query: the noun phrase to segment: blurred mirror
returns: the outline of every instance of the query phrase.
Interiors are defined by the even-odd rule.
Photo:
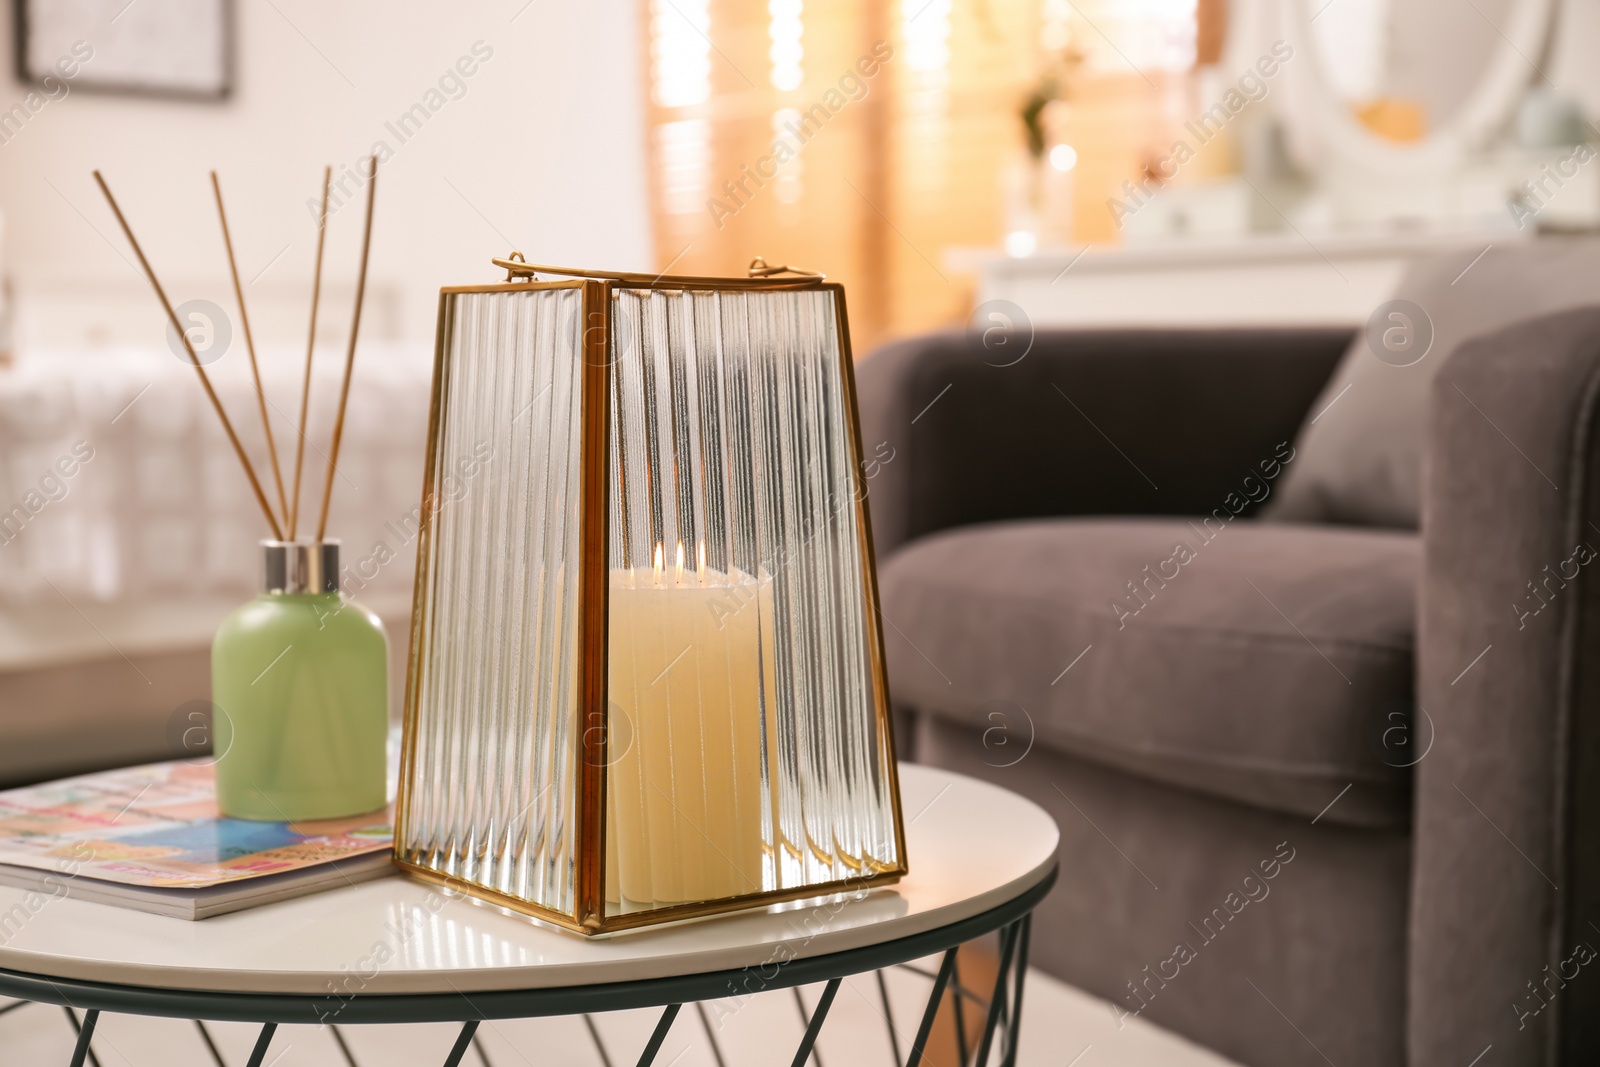
[[[1470,0],[1471,12],[1422,0],[1278,0],[1270,22],[1291,42],[1306,42],[1304,61],[1286,65],[1288,90],[1276,104],[1288,127],[1291,146],[1303,165],[1314,168],[1329,165],[1379,172],[1436,171],[1456,166],[1471,152],[1483,149],[1505,126],[1530,86],[1540,78],[1536,65],[1547,50],[1555,0]]]
[[[1396,141],[1416,140],[1460,117],[1505,42],[1498,27],[1509,25],[1519,0],[1472,0],[1477,14],[1423,0],[1298,0],[1310,8],[1313,45],[1328,76],[1328,88],[1373,131]]]

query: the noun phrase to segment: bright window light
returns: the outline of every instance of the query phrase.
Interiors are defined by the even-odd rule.
[[[951,0],[901,0],[902,32],[906,48],[906,64],[912,71],[930,71],[947,69],[950,60]]]
[[[779,167],[776,188],[776,198],[781,204],[790,205],[799,202],[803,194],[803,155],[797,154]],[[772,116],[771,129],[775,140],[782,139],[793,145],[795,138],[791,128],[801,124],[802,116],[799,110],[793,107],[777,109]]]
[[[1016,258],[1022,258],[1030,256],[1034,253],[1037,247],[1037,238],[1031,231],[1019,230],[1007,234],[1004,243],[1004,248],[1008,256]]]
[[[664,209],[668,214],[681,215],[704,214],[710,176],[710,123],[704,119],[686,119],[659,125],[656,130],[659,172]]]
[[[803,33],[803,0],[768,0],[770,49],[769,54],[771,62],[770,81],[775,88],[785,92],[797,89],[803,82],[802,60],[804,52],[801,40]]]
[[[710,97],[711,52],[709,0],[653,0],[650,30],[652,63],[652,91],[655,102],[661,107],[682,107],[705,103]]]
[[[1088,69],[1095,73],[1124,75],[1157,71],[1181,72],[1192,68],[1196,57],[1197,5],[1195,0],[1046,0],[1044,12],[1047,34],[1053,41],[1063,36],[1059,30],[1048,30],[1052,24],[1068,26],[1067,35],[1083,49]]]

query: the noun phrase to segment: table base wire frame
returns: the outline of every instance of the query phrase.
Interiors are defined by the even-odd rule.
[[[757,971],[757,988],[749,986],[752,968],[592,986],[445,994],[367,995],[344,1000],[337,1013],[349,1015],[336,1024],[313,1005],[324,998],[304,995],[216,993],[193,990],[164,990],[59,979],[0,970],[0,995],[16,998],[16,1003],[0,1006],[0,1017],[29,1003],[61,1005],[76,1032],[70,1067],[101,1067],[91,1045],[101,1011],[193,1020],[216,1067],[228,1067],[204,1023],[210,1020],[253,1022],[261,1026],[246,1067],[264,1067],[278,1025],[304,1022],[307,1011],[329,1026],[348,1067],[359,1067],[339,1029],[341,1025],[453,1021],[462,1026],[443,1067],[459,1067],[470,1047],[484,1067],[492,1067],[475,1033],[483,1020],[582,1015],[603,1067],[614,1065],[590,1013],[651,1007],[662,1008],[654,1029],[637,1061],[638,1067],[651,1067],[684,1004],[693,1003],[718,1067],[728,1066],[702,1003],[746,993],[791,988],[806,1026],[791,1067],[823,1067],[815,1045],[844,977],[874,972],[896,1067],[921,1067],[940,1005],[951,1002],[963,1067],[1015,1067],[1033,909],[1055,883],[1054,868],[1044,879],[1006,903],[964,920],[884,944],[771,964],[772,977]],[[897,967],[932,979],[932,986],[913,1041],[902,1060],[901,1036],[894,1025],[883,970]],[[962,944],[997,932],[1000,952],[993,988],[985,992],[969,989],[960,979],[957,953]],[[964,1002],[983,1006],[984,1018],[975,1049],[969,1056]],[[818,1003],[808,1009],[799,988],[825,982]],[[937,973],[911,965],[909,961],[939,954]],[[462,1020],[463,1003],[477,1016]]]
[[[944,949],[937,974],[904,964],[894,966],[932,979],[932,987],[907,1057],[903,1060],[882,967],[875,972],[889,1044],[896,1066],[920,1067],[941,1005],[952,1004],[957,1047],[965,1052],[969,1046],[964,1003],[981,1004],[985,1016],[976,1049],[965,1061],[971,1067],[989,1067],[998,1036],[997,1062],[1000,1067],[1015,1067],[1031,915],[1025,914],[999,929],[999,962],[993,987],[986,995],[961,984],[958,959],[959,945]],[[807,1008],[797,985],[791,987],[806,1027],[790,1067],[803,1067],[809,1058],[815,1067],[823,1067],[815,1045],[844,976],[829,978],[815,1007]],[[86,1009],[81,1024],[72,1006],[64,1009],[76,1035],[69,1067],[101,1067],[91,1045],[101,1010]],[[637,1062],[638,1067],[651,1067],[677,1018],[684,1002],[666,1004]],[[493,1067],[476,1035],[480,1020],[466,1020],[444,1062],[444,1067],[459,1067],[469,1047],[485,1067]],[[246,1067],[264,1067],[278,1024],[266,1021],[259,1032]],[[693,1002],[717,1067],[728,1065],[702,1002]],[[612,1067],[613,1061],[589,1012],[582,1015],[603,1067]],[[193,1020],[216,1067],[228,1067],[203,1019]],[[348,1067],[359,1067],[337,1024],[328,1025]],[[21,1000],[0,1008],[1,1015],[32,1002]]]

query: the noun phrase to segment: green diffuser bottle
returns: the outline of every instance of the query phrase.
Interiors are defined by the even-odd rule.
[[[387,641],[379,618],[338,594],[339,542],[265,541],[264,592],[232,613],[215,632],[212,662],[217,799],[220,815],[267,821],[305,821],[343,817],[378,810],[386,806]]]

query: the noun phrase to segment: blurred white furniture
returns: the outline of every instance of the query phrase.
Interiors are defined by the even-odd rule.
[[[1020,306],[1035,327],[1167,327],[1307,325],[1357,326],[1388,298],[1409,258],[1453,248],[1479,248],[1528,239],[1514,232],[1500,235],[1460,235],[1419,238],[1387,237],[1303,237],[1294,233],[1258,235],[1249,238],[1046,249],[1027,257],[1010,257],[996,250],[958,249],[946,254],[948,268],[979,275],[976,303],[1002,299]]]
[[[271,535],[192,369],[164,347],[26,348],[11,368],[0,367],[0,782],[46,778],[75,770],[169,756],[164,726],[185,702],[209,699],[209,646],[216,623],[257,591],[258,540]],[[356,366],[328,533],[345,541],[346,589],[386,620],[391,650],[391,708],[398,702],[404,663],[432,366],[430,346],[363,342]],[[331,345],[318,351],[301,498],[302,531],[316,523],[343,350]],[[241,337],[208,369],[271,497],[276,498]],[[259,350],[286,482],[291,481],[303,348]]]
[[[270,535],[235,456],[191,369],[165,349],[112,349],[25,355],[0,375],[0,645],[0,668],[104,649],[104,641],[77,616],[91,617],[119,647],[151,648],[209,632],[209,623],[187,607],[219,600],[235,605],[253,593],[259,559],[255,541]],[[422,443],[427,419],[432,356],[422,346],[364,345],[357,361],[329,532],[346,540],[345,561],[358,572],[380,540],[398,557],[407,554],[421,490]],[[316,367],[301,496],[302,529],[316,523],[341,360],[325,351]],[[272,500],[276,497],[254,393],[241,351],[207,368]],[[286,486],[292,481],[301,356],[285,351],[262,351],[261,362]],[[396,560],[366,566],[371,581],[363,599],[409,593],[409,569]]]

